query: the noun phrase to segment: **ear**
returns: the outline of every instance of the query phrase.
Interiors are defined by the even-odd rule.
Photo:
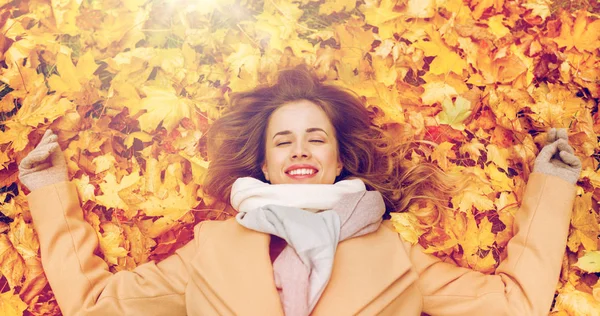
[[[270,182],[268,172],[267,170],[266,161],[265,161],[262,166],[261,168],[266,180]]]
[[[336,176],[339,176],[340,175],[343,168],[343,164],[339,158],[338,161],[336,171]]]

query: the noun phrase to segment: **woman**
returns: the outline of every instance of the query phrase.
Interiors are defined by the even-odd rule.
[[[207,193],[221,199],[230,199],[231,205],[240,212],[235,219],[218,222],[203,222],[195,226],[195,238],[161,263],[148,262],[132,270],[111,274],[105,262],[93,253],[98,244],[95,233],[83,218],[75,186],[68,181],[64,159],[53,134],[47,132],[38,146],[20,164],[20,179],[32,192],[27,196],[39,239],[44,270],[64,315],[352,315],[419,315],[422,311],[434,315],[541,315],[548,313],[559,274],[567,237],[570,216],[581,165],[568,144],[565,130],[549,131],[549,142],[538,155],[519,211],[515,219],[515,235],[507,247],[508,255],[493,276],[454,266],[424,253],[421,247],[403,241],[383,217],[387,211],[404,211],[414,198],[429,198],[443,206],[447,199],[435,199],[436,194],[446,195],[452,192],[452,184],[442,182],[448,178],[427,164],[405,170],[399,163],[402,157],[369,122],[368,114],[356,96],[342,89],[320,83],[304,69],[281,72],[277,84],[233,96],[231,111],[213,124],[210,134],[212,158],[205,186]]]

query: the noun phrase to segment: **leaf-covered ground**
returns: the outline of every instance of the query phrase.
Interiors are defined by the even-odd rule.
[[[50,0],[0,1],[0,315],[37,315],[60,314],[40,265],[39,248],[26,201],[27,190],[17,181],[17,164],[33,148],[48,127],[56,131],[68,161],[69,175],[78,187],[86,219],[96,229],[100,243],[99,253],[114,271],[133,268],[149,260],[160,260],[191,239],[192,226],[203,219],[224,219],[230,216],[223,206],[202,195],[201,187],[207,164],[204,134],[214,119],[218,118],[231,93],[272,81],[278,70],[302,63],[312,66],[321,78],[351,88],[363,97],[377,124],[392,133],[399,142],[421,140],[407,158],[407,164],[431,161],[450,173],[473,174],[478,179],[451,201],[454,212],[447,213],[440,225],[422,227],[434,219],[409,212],[392,216],[397,229],[409,241],[421,243],[427,251],[466,267],[490,274],[504,257],[506,244],[513,234],[512,223],[535,158],[550,127],[568,127],[570,141],[583,164],[562,273],[552,315],[600,315],[600,264],[598,210],[600,187],[598,136],[600,132],[598,105],[600,97],[600,5],[597,0],[556,1],[548,0],[263,0]],[[413,207],[431,208],[426,202]]]

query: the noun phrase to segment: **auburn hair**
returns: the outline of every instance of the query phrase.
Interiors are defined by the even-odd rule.
[[[406,211],[413,202],[420,200],[430,200],[440,209],[447,208],[450,196],[456,192],[456,179],[446,174],[433,163],[409,164],[404,158],[411,144],[398,144],[386,134],[384,130],[372,124],[370,113],[358,95],[347,89],[335,85],[323,83],[304,65],[295,68],[281,71],[274,85],[258,87],[250,91],[236,93],[231,96],[230,105],[221,117],[214,122],[207,133],[208,150],[210,163],[204,183],[205,193],[219,200],[228,202],[232,185],[237,178],[250,176],[266,182],[261,167],[264,163],[266,146],[265,142],[267,126],[271,114],[284,104],[299,100],[307,100],[321,107],[327,115],[334,127],[338,143],[340,159],[344,168],[335,181],[353,177],[363,180],[369,190],[378,190],[382,195],[386,205],[386,213]],[[439,220],[441,213],[436,212],[434,223]],[[423,214],[428,217],[433,214]]]

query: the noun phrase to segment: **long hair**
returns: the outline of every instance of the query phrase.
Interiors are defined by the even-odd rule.
[[[386,213],[406,211],[413,202],[419,200],[430,200],[441,209],[448,207],[448,199],[456,190],[456,179],[447,175],[434,164],[428,163],[411,166],[406,164],[405,156],[411,144],[397,144],[382,130],[371,123],[370,114],[361,100],[355,93],[337,86],[322,83],[304,66],[293,69],[281,71],[274,85],[259,87],[253,90],[232,95],[228,111],[213,123],[207,134],[210,164],[204,183],[204,191],[209,195],[221,201],[228,201],[232,185],[237,178],[250,176],[266,182],[261,168],[265,158],[265,143],[267,124],[272,113],[281,106],[289,102],[299,100],[307,100],[321,107],[331,121],[337,137],[340,158],[344,168],[335,181],[353,177],[363,180],[369,190],[378,190],[382,195],[386,205]]]

